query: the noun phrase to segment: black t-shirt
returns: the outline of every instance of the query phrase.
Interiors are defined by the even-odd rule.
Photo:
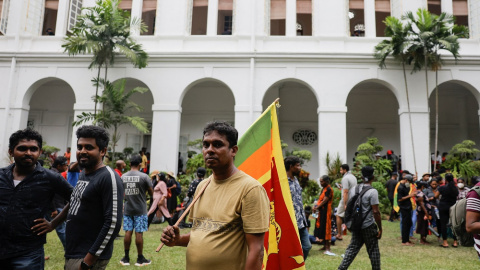
[[[71,203],[67,219],[66,232],[66,245],[65,258],[84,258],[88,251],[101,259],[110,259],[113,251],[113,243],[121,227],[123,215],[123,204],[124,190],[121,178],[110,168],[105,166],[88,175],[83,172],[80,173],[78,182],[73,191],[71,197]]]
[[[453,181],[443,186],[438,187],[438,191],[441,195],[439,206],[439,209],[445,210],[448,209],[456,203],[458,194],[458,190],[455,186],[454,182]]]
[[[394,193],[396,185],[397,185],[398,181],[394,179],[391,179],[387,181],[385,185],[387,189],[388,193],[388,198],[392,200],[394,197]]]
[[[405,185],[406,184],[400,183],[397,190],[397,195],[398,205],[401,209],[410,210],[414,209],[412,207],[411,201],[412,200],[408,199],[401,201],[399,200],[402,198],[409,195],[410,191],[410,187],[408,187]]]

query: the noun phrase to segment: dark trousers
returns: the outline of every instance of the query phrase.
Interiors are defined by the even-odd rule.
[[[443,209],[439,208],[440,221],[441,227],[440,225],[440,230],[443,240],[447,240],[447,225],[449,221],[449,209]],[[454,234],[452,239],[457,240]]]
[[[411,230],[412,224],[412,209],[404,209],[400,208],[400,212],[402,217],[402,228],[401,232],[402,238],[402,243],[406,243],[409,242],[410,228]]]
[[[343,260],[338,268],[339,270],[348,269],[348,268],[364,244],[365,244],[371,263],[372,270],[381,269],[380,252],[379,248],[377,235],[378,235],[377,225],[375,223],[357,233],[353,232],[352,235],[351,242],[347,248]]]
[[[391,210],[389,220],[392,221],[398,218],[398,213],[394,210],[393,206],[394,204],[393,199],[389,199],[392,209]]]

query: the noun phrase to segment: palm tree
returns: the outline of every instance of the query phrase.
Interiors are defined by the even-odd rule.
[[[141,20],[137,19],[130,21],[130,13],[119,8],[119,4],[120,0],[97,0],[96,6],[84,8],[83,14],[79,17],[75,26],[72,30],[72,35],[66,37],[65,42],[62,46],[69,55],[73,55],[89,53],[93,54],[92,61],[88,68],[98,68],[97,76],[94,80],[98,82],[100,78],[100,72],[104,67],[104,80],[107,81],[107,71],[109,66],[113,65],[116,55],[121,54],[125,56],[135,67],[142,68],[146,67],[148,57],[147,53],[143,50],[141,45],[136,43],[130,36],[130,27],[139,28],[141,33],[146,31],[146,26]],[[97,110],[98,90],[99,84],[96,84],[95,105],[95,109],[94,113],[96,116]]]
[[[456,61],[459,56],[459,48],[458,37],[468,37],[468,31],[466,27],[454,25],[455,18],[451,15],[443,12],[438,16],[431,13],[424,9],[418,9],[416,18],[410,11],[402,18],[408,20],[410,26],[411,40],[413,44],[410,48],[412,54],[409,61],[414,63],[414,68],[412,72],[421,70],[423,67],[425,70],[426,86],[426,95],[428,103],[428,68],[435,72],[436,77],[435,84],[436,93],[435,102],[436,111],[435,120],[435,148],[434,153],[437,153],[438,143],[438,72],[441,68],[443,63],[439,51],[444,50],[451,53]],[[436,168],[436,158],[434,162]]]
[[[141,132],[146,133],[149,131],[147,122],[142,118],[138,116],[128,116],[129,113],[143,110],[140,106],[130,100],[132,95],[138,93],[142,94],[148,91],[148,88],[138,87],[126,92],[125,86],[126,82],[125,78],[114,83],[101,79],[97,84],[103,85],[105,89],[101,96],[99,96],[97,101],[103,104],[103,110],[99,110],[98,114],[94,114],[85,112],[77,116],[77,120],[72,125],[77,126],[85,122],[93,121],[94,124],[99,124],[107,129],[113,128],[112,141],[112,159],[115,163],[115,148],[121,136],[118,132],[119,127],[123,125],[131,125]]]
[[[415,171],[417,173],[416,163],[416,159],[414,143],[409,96],[406,72],[406,68],[405,66],[411,57],[409,49],[412,44],[408,37],[410,25],[404,26],[400,20],[394,17],[390,16],[385,19],[384,23],[386,26],[385,33],[386,37],[390,37],[390,39],[385,39],[375,46],[375,50],[374,57],[378,59],[380,68],[386,68],[386,60],[389,55],[393,56],[395,60],[399,61],[402,65],[405,87],[407,102],[409,121],[413,156]]]

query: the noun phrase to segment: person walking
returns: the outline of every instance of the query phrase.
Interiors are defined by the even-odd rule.
[[[15,162],[10,165],[0,169],[0,269],[27,270],[39,270],[44,269],[44,245],[46,241],[46,233],[50,232],[58,225],[57,221],[51,223],[45,220],[45,216],[52,206],[52,199],[56,193],[65,200],[69,200],[73,188],[61,175],[42,167],[38,161],[40,155],[43,140],[41,135],[36,131],[29,129],[15,131],[9,138],[8,152]]]
[[[342,164],[340,168],[340,173],[343,175],[341,183],[342,183],[342,188],[341,199],[338,205],[337,212],[337,216],[336,218],[338,234],[336,236],[336,240],[343,240],[342,234],[343,230],[342,228],[343,218],[345,214],[345,211],[349,196],[349,191],[354,188],[357,184],[357,180],[355,176],[349,171],[349,164]]]
[[[320,179],[320,183],[323,188],[316,205],[314,206],[313,210],[318,212],[318,217],[315,224],[314,236],[322,242],[324,243],[324,247],[319,250],[324,250],[324,254],[334,256],[335,254],[330,252],[330,242],[332,238],[331,231],[332,204],[333,198],[333,191],[330,185],[330,179],[327,175],[323,175]]]
[[[125,232],[124,243],[125,256],[120,261],[121,264],[125,266],[130,265],[129,251],[133,232],[135,229],[135,241],[138,257],[135,266],[143,266],[151,264],[151,260],[146,259],[143,255],[143,232],[148,231],[147,203],[146,192],[153,198],[153,191],[152,184],[148,175],[140,171],[140,167],[142,160],[142,156],[136,155],[131,158],[130,162],[131,170],[128,172],[122,175],[123,186],[125,191],[124,216],[124,228]]]
[[[159,217],[163,216],[167,221],[169,225],[172,225],[171,216],[168,210],[167,205],[167,200],[168,194],[166,182],[166,177],[164,173],[160,173],[153,176],[156,178],[156,184],[154,189],[153,198],[153,202],[147,214],[148,216],[148,228],[153,220],[155,216]]]
[[[361,202],[362,214],[363,220],[360,232],[353,231],[352,234],[351,242],[347,248],[343,259],[338,269],[341,270],[347,269],[353,261],[363,245],[365,244],[370,260],[372,270],[380,270],[381,268],[380,251],[378,243],[382,236],[382,227],[381,214],[379,208],[379,204],[378,193],[376,189],[372,188],[364,193]],[[354,197],[356,192],[360,192],[364,188],[371,185],[375,178],[374,175],[374,169],[369,166],[364,166],[361,171],[363,179],[363,183],[358,188],[351,189],[349,196]]]
[[[289,186],[293,204],[298,227],[301,244],[303,252],[304,260],[306,260],[310,251],[313,245],[310,243],[308,230],[307,223],[303,206],[302,195],[302,189],[297,178],[300,173],[302,168],[300,159],[295,156],[290,156],[284,159],[284,163],[287,175]]]
[[[161,240],[166,246],[186,246],[186,269],[201,269],[261,270],[264,252],[263,248],[265,232],[269,230],[270,204],[265,189],[258,181],[236,168],[233,162],[238,150],[237,141],[239,132],[227,122],[211,122],[205,127],[203,133],[203,146],[202,151],[207,168],[211,169],[213,173],[208,180],[200,182],[196,194],[208,183],[204,192],[196,204],[192,206],[189,219],[194,222],[190,233],[181,235],[178,226],[169,226],[164,229]]]
[[[79,128],[76,133],[77,137],[77,150],[76,155],[79,164],[83,169],[79,176],[78,182],[73,191],[67,217],[66,234],[65,270],[91,269],[102,270],[106,268],[112,256],[113,250],[113,243],[121,227],[123,212],[122,204],[124,196],[123,183],[119,175],[103,163],[109,141],[109,134],[103,127],[87,125]]]

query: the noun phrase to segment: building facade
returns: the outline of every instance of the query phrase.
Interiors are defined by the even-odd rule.
[[[225,120],[234,124],[241,135],[270,103],[280,97],[279,117],[281,137],[291,151],[296,148],[310,150],[314,156],[304,167],[314,179],[326,173],[325,156],[329,153],[351,164],[357,146],[371,136],[379,138],[381,144],[402,157],[403,168],[422,173],[429,171],[435,124],[435,73],[428,71],[428,90],[424,72],[408,73],[408,81],[415,159],[413,155],[404,81],[401,66],[393,60],[387,63],[387,69],[380,69],[373,55],[373,47],[384,39],[382,22],[387,15],[398,16],[422,7],[434,12],[444,11],[456,15],[458,23],[469,26],[471,38],[460,40],[461,57],[456,63],[448,53],[442,56],[445,61],[439,73],[439,152],[448,151],[453,145],[466,139],[480,143],[479,111],[480,91],[480,0],[336,0],[123,0],[120,7],[131,11],[132,16],[143,19],[150,29],[146,33],[135,37],[150,56],[148,68],[136,69],[120,57],[109,70],[109,79],[113,81],[126,78],[128,87],[144,86],[150,91],[132,98],[145,109],[138,114],[151,123],[151,134],[141,134],[133,128],[124,126],[118,148],[132,147],[136,152],[145,146],[151,154],[151,169],[177,171],[179,151],[185,162],[188,149],[188,142],[202,137],[202,129],[207,121]],[[28,126],[40,131],[48,144],[59,147],[62,154],[68,145],[76,149],[75,128],[71,124],[77,114],[94,111],[92,98],[96,91],[89,80],[96,76],[96,71],[87,69],[92,57],[87,55],[71,57],[60,47],[80,12],[80,8],[95,5],[94,0],[2,0],[0,25],[0,78],[3,83],[0,101],[0,139],[1,165],[7,164],[8,138],[12,132]]]

